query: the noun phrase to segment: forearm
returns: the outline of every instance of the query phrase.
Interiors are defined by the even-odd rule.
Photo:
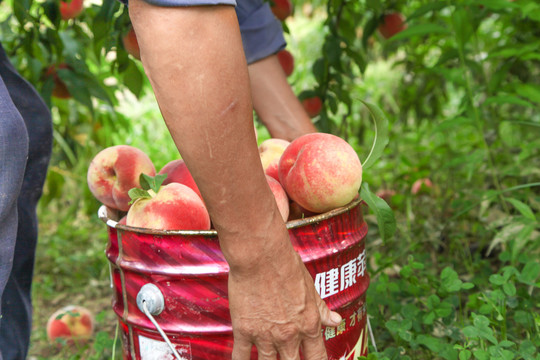
[[[249,70],[250,82],[252,90],[252,99],[254,108],[259,117],[268,130],[272,137],[279,138],[291,141],[300,136],[309,133],[316,132],[317,130],[295,94],[290,86],[278,60],[276,55],[272,55],[249,65]]]
[[[130,15],[140,44],[142,61],[153,88],[163,116],[174,140],[182,156],[196,181],[207,206],[214,225],[219,234],[223,252],[231,266],[250,266],[257,263],[257,254],[264,256],[269,247],[287,246],[288,234],[281,219],[272,194],[266,182],[257,149],[253,128],[248,75],[235,13],[232,6],[161,8],[149,5],[139,0],[130,0]],[[263,238],[270,231],[279,235],[270,239]]]

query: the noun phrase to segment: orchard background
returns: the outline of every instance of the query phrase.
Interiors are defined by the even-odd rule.
[[[318,96],[324,105],[314,120],[321,131],[334,133],[348,140],[364,160],[376,134],[365,101],[377,105],[385,113],[390,125],[377,134],[390,140],[381,157],[364,175],[364,181],[392,207],[397,225],[393,237],[391,214],[372,209],[366,216],[370,229],[367,237],[370,279],[367,302],[376,345],[370,344],[370,359],[539,359],[540,335],[540,231],[540,4],[534,0],[393,0],[295,0],[293,14],[284,20],[288,49],[294,56],[294,70],[288,79],[300,99]],[[33,291],[35,314],[30,357],[34,359],[120,359],[120,341],[116,336],[116,324],[110,305],[109,269],[104,253],[107,240],[106,227],[96,216],[99,205],[86,187],[86,171],[93,156],[108,145],[129,144],[144,150],[159,168],[179,156],[163,122],[140,62],[126,52],[122,40],[130,28],[126,7],[113,0],[85,0],[83,12],[74,19],[63,20],[58,0],[11,0],[0,4],[0,39],[15,66],[38,89],[52,109],[54,125],[54,151],[39,212],[40,233]],[[72,303],[90,308],[96,316],[96,332],[91,342],[74,348],[59,348],[47,341],[45,326],[48,317],[59,308]],[[401,13],[407,25],[387,39],[378,28],[389,13]],[[59,65],[56,77],[65,83],[66,89],[55,90],[54,72],[48,68]],[[260,141],[269,136],[258,123]]]

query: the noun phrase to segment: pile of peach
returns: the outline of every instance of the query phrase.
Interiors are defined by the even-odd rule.
[[[109,208],[127,212],[125,225],[160,230],[209,230],[211,224],[207,209],[195,182],[183,160],[174,160],[163,167],[156,175],[162,175],[162,185],[157,187],[141,186],[141,181],[152,184],[156,171],[151,159],[142,151],[129,145],[119,145],[104,149],[95,156],[88,169],[87,179],[90,190],[97,199]],[[357,197],[362,178],[362,167],[358,156],[352,147],[344,140],[334,135],[322,133],[314,133],[302,136],[291,142],[279,139],[269,139],[262,142],[259,147],[260,158],[268,184],[274,195],[281,214],[285,221],[297,219],[307,215],[322,213],[346,205]]]

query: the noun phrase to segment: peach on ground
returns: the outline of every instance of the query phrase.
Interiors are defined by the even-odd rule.
[[[334,135],[322,133],[313,133],[304,135],[294,140],[287,148],[280,159],[279,168],[279,174],[280,182],[290,198],[307,210],[317,213],[321,213],[347,204],[353,200],[358,194],[362,179],[362,167],[358,156],[352,147],[344,140]]]
[[[194,180],[185,163],[182,159],[178,159],[169,162],[160,170],[158,174],[167,174],[167,177],[161,185],[167,185],[174,182],[182,184],[187,186],[197,193],[198,196],[202,199],[201,194]]]
[[[288,220],[290,210],[289,207],[289,199],[285,191],[279,182],[275,179],[267,175],[266,176],[267,182],[274,196],[279,210],[282,217],[285,222]]]
[[[89,167],[87,175],[87,182],[91,192],[97,199],[105,205],[114,209],[125,211],[129,209],[131,200],[128,194],[129,190],[136,187],[140,187],[139,176],[143,173],[150,176],[155,176],[155,168],[149,157],[141,150],[128,145],[118,145],[104,149],[95,156]]]
[[[171,183],[160,188],[157,194],[150,190],[151,199],[141,198],[134,202],[128,212],[126,223],[129,226],[153,229],[158,230],[206,230],[210,229],[210,220],[208,212],[201,198],[191,189],[185,185],[177,183]]]
[[[46,326],[48,339],[52,342],[57,342],[57,339],[64,339],[69,344],[76,342],[83,342],[91,337],[93,333],[93,316],[89,310],[81,306],[70,305],[60,309],[50,316]]]
[[[278,169],[281,156],[285,150],[290,144],[290,142],[286,140],[273,138],[263,141],[259,146],[259,152],[262,164],[264,170],[266,175],[270,176],[276,180],[279,181]]]

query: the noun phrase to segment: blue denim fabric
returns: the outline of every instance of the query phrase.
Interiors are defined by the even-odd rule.
[[[261,0],[144,0],[152,5],[165,6],[184,6],[225,4],[234,5],[236,2],[236,11],[241,33],[244,50],[247,62],[250,64],[276,53],[286,46],[281,23],[272,13],[268,2]],[[129,0],[119,0],[126,4]]]
[[[26,358],[30,339],[32,317],[31,290],[37,235],[36,205],[41,196],[52,147],[52,124],[49,110],[33,87],[19,75],[9,62],[2,47],[0,46],[0,268],[0,292],[2,317],[0,321],[0,360],[22,360]]]
[[[273,14],[268,3],[262,0],[238,0],[236,10],[239,23],[246,60],[250,64],[276,53],[286,46],[281,23]]]

